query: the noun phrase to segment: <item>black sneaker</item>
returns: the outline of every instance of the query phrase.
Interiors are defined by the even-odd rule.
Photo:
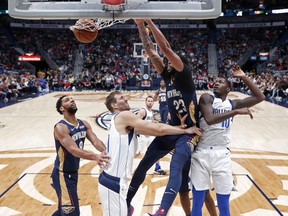
[[[160,168],[159,169],[154,171],[154,174],[159,175],[166,175],[166,172]]]
[[[132,216],[134,212],[134,208],[131,204],[128,209],[128,216]]]

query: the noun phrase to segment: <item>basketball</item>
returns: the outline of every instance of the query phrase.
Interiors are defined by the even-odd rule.
[[[76,24],[82,28],[73,28],[72,30],[77,40],[82,43],[90,43],[94,41],[97,38],[98,34],[98,30],[95,25],[94,21],[90,19],[79,19]],[[83,28],[84,27],[86,28]]]
[[[83,29],[74,29],[72,30],[77,40],[82,43],[90,43],[94,41],[97,38],[98,32],[97,28],[94,32],[85,30]]]

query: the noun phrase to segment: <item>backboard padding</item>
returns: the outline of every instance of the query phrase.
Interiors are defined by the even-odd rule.
[[[37,0],[9,0],[8,5],[9,15],[14,18],[39,20],[43,19],[52,20],[65,20],[69,19],[92,18],[115,19],[145,18],[158,19],[210,19],[217,18],[221,13],[221,0],[200,0],[166,1],[131,0],[127,0],[127,2],[124,6],[123,10],[111,10],[107,11],[100,0],[63,1]]]

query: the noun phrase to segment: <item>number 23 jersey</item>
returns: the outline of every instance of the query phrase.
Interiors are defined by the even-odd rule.
[[[177,115],[179,114],[183,117],[184,115],[188,114],[185,123],[188,127],[195,126],[198,122],[198,116],[197,97],[194,83],[192,77],[192,73],[188,65],[184,64],[183,72],[172,71],[168,72],[166,67],[161,75],[166,85],[166,91],[168,104],[168,108],[171,118],[169,124],[176,126],[181,124],[181,123]]]

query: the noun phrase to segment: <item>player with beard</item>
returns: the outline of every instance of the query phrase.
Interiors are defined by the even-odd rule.
[[[168,107],[170,117],[169,124],[174,126],[179,125],[191,127],[197,125],[198,121],[198,114],[197,99],[195,85],[192,78],[192,72],[188,64],[188,60],[184,56],[180,56],[174,52],[163,34],[151,19],[145,20],[135,20],[143,45],[156,70],[165,82]],[[169,180],[167,185],[158,210],[153,216],[166,215],[173,203],[179,191],[181,204],[186,215],[190,215],[191,205],[189,198],[189,186],[188,188],[191,152],[197,142],[198,136],[185,135],[172,135],[156,137],[149,146],[143,158],[135,171],[129,187],[127,198],[127,206],[132,210],[131,202],[141,184],[144,182],[147,172],[153,164],[168,153],[175,148],[170,164],[170,169]],[[146,31],[145,23],[147,23],[160,50],[168,61],[168,65],[165,65],[165,62],[156,51],[152,42]],[[186,116],[185,124],[179,121]],[[215,208],[213,202],[209,202],[212,203],[211,208]],[[130,210],[128,215],[133,215]]]
[[[54,126],[54,133],[56,152],[57,154],[52,173],[52,185],[57,194],[58,200],[58,208],[56,212],[54,212],[53,216],[60,215],[79,216],[80,212],[77,189],[78,173],[80,158],[96,161],[101,168],[107,163],[109,163],[109,157],[105,152],[106,148],[103,142],[97,138],[88,122],[83,120],[77,119],[75,115],[77,108],[75,101],[72,97],[65,95],[57,99],[56,107],[57,111],[65,117]],[[96,149],[102,153],[100,154],[96,154],[91,151],[83,150],[84,142],[86,137]]]

